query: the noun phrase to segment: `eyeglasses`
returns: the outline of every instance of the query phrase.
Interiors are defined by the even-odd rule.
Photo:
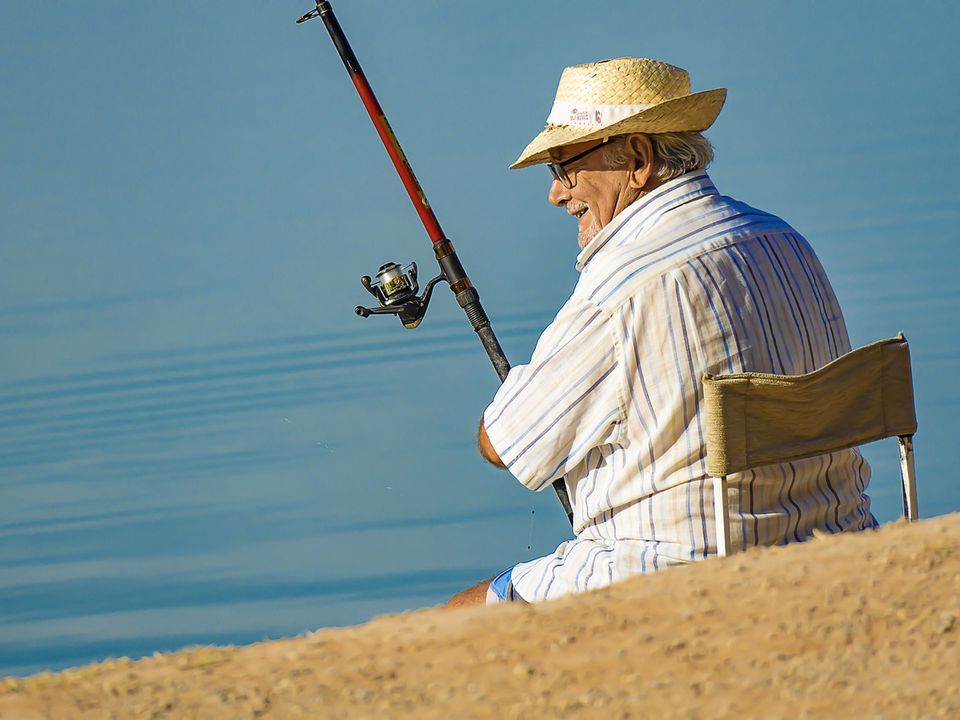
[[[595,146],[561,162],[552,163],[545,163],[554,178],[562,184],[564,188],[571,189],[576,184],[568,173],[565,168],[569,165],[579,160],[608,143],[609,139]]]

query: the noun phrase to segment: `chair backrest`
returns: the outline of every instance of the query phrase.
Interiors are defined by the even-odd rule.
[[[908,343],[900,332],[897,337],[877,342],[850,352],[812,373],[796,376],[744,373],[715,376],[705,375],[703,381],[707,438],[707,471],[716,478],[763,465],[814,456],[892,436],[912,436],[917,429]]]

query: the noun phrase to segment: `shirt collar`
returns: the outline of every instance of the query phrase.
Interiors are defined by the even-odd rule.
[[[630,228],[637,228],[677,207],[700,197],[720,194],[704,169],[690,172],[668,181],[647,194],[642,196],[615,216],[581,251],[577,256],[576,269],[581,272],[588,262],[601,250],[608,245],[615,244],[610,242],[629,224]]]

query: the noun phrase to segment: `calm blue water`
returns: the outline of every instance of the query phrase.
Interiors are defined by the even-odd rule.
[[[246,2],[224,8],[120,3],[0,6],[0,74],[6,90],[0,114],[0,676],[203,643],[244,643],[433,604],[507,565],[552,549],[567,533],[566,521],[550,494],[534,495],[475,457],[475,422],[498,385],[493,371],[446,289],[419,330],[405,332],[395,320],[356,319],[351,307],[367,299],[356,278],[387,260],[420,260],[422,277],[433,271],[429,248],[320,27],[293,28],[303,4]],[[920,430],[916,439],[921,511],[927,516],[960,510],[953,451],[960,390],[956,377],[960,206],[954,174],[959,160],[953,73],[957,10],[935,3],[911,9],[819,5],[775,11],[762,3],[736,3],[688,17],[681,10],[612,3],[623,23],[582,16],[582,4],[534,2],[499,8],[496,18],[475,7],[426,2],[410,6],[341,2],[335,4],[442,221],[479,289],[510,359],[521,362],[574,283],[575,230],[570,219],[545,205],[546,173],[503,169],[543,123],[562,66],[618,53],[660,57],[690,67],[696,89],[726,84],[731,98],[711,136],[719,151],[712,175],[722,191],[789,219],[815,246],[838,292],[855,345],[904,331],[912,344]],[[875,514],[884,522],[900,514],[895,444],[869,446]]]

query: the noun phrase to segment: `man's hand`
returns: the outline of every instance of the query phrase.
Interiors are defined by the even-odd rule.
[[[506,466],[500,458],[492,445],[486,432],[482,417],[478,429],[477,441],[479,451],[482,457],[495,466],[502,468],[506,468]]]

